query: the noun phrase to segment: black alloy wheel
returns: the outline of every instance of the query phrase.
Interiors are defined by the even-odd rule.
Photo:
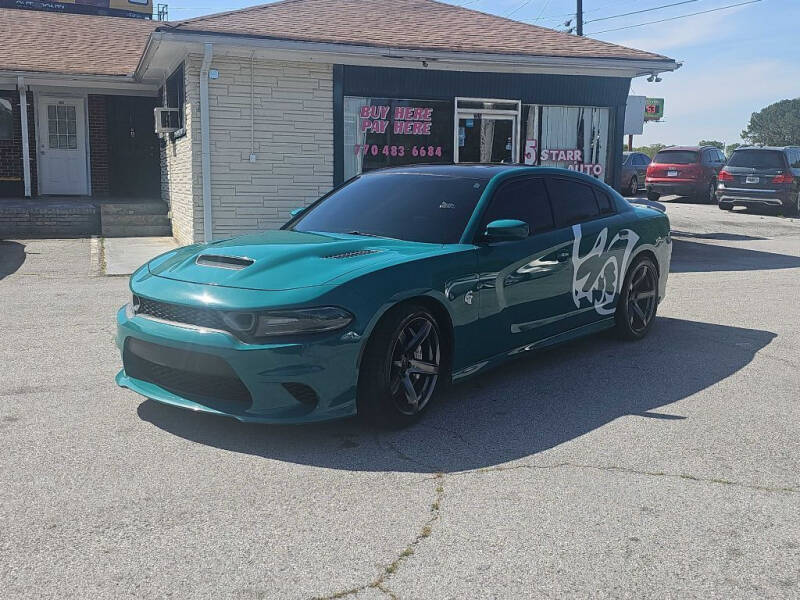
[[[658,302],[658,288],[659,282],[658,271],[652,260],[646,256],[633,263],[626,276],[616,311],[615,316],[617,331],[624,339],[635,340],[643,338],[652,326],[655,319]]]
[[[415,422],[430,404],[444,375],[444,353],[439,326],[434,316],[423,306],[409,304],[399,306],[389,311],[377,325],[368,343],[361,366],[358,390],[358,415],[375,425],[392,428],[405,427]]]
[[[439,373],[441,354],[438,331],[433,320],[426,315],[418,315],[407,321],[397,337],[389,357],[390,389],[397,410],[406,415],[412,416],[423,410],[430,400],[435,388]]]

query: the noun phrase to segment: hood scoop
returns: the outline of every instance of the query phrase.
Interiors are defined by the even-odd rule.
[[[227,256],[223,255],[201,254],[196,259],[196,264],[201,266],[227,269],[234,270],[240,270],[252,265],[255,261],[249,258],[243,257]]]
[[[328,259],[344,259],[373,254],[381,252],[381,250],[373,249],[365,249],[363,250],[348,251],[340,253],[324,256],[321,258]]]

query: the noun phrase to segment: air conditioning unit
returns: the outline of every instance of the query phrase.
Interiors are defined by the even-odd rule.
[[[173,123],[177,123],[177,118],[180,108],[160,107],[154,108],[155,132],[159,137],[179,130],[179,127],[173,125]]]

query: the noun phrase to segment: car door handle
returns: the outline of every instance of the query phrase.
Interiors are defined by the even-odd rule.
[[[559,252],[558,252],[556,256],[558,262],[563,262],[567,261],[570,257],[571,255],[569,251],[567,250],[563,250]]]

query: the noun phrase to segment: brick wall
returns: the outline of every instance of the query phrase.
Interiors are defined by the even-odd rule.
[[[107,129],[107,114],[106,97],[101,95],[88,95],[88,121],[90,153],[91,187],[93,196],[109,196],[109,151]]]
[[[179,137],[170,137],[162,141],[161,150],[161,197],[171,208],[173,234],[180,244],[188,244],[202,240],[202,182],[200,178],[200,162],[199,119],[193,118],[199,111],[199,79],[200,57],[190,55],[185,62],[184,72],[186,101],[184,122],[186,133]]]
[[[19,93],[15,90],[12,91],[0,91],[0,97],[9,100],[12,106],[14,128],[11,140],[0,140],[0,195],[23,196],[24,190],[22,152],[22,142]],[[31,91],[27,92],[28,114],[29,142],[31,165],[31,178],[32,194],[37,195],[37,186],[35,124],[33,105],[33,95]]]
[[[38,204],[29,200],[0,202],[0,239],[18,239],[28,237],[79,237],[100,233],[98,208],[90,203],[80,202],[44,203]]]

